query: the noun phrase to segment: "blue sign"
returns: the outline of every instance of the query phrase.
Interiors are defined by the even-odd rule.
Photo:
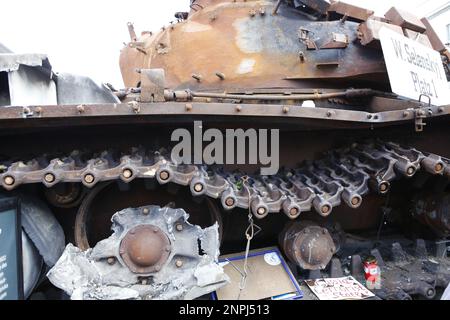
[[[9,199],[0,199],[0,300],[18,300],[23,298],[22,271],[21,242],[21,230],[17,202],[15,199],[7,198]]]

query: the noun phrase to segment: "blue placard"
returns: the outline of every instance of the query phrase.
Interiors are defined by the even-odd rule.
[[[18,300],[23,298],[22,271],[21,242],[21,238],[20,219],[18,213],[18,207],[15,199],[0,199],[0,300]]]

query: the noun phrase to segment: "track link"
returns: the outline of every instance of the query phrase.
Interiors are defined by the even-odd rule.
[[[255,217],[264,218],[270,213],[284,212],[290,219],[295,219],[303,212],[314,210],[323,216],[328,216],[334,208],[344,203],[354,209],[360,207],[363,197],[371,192],[385,194],[389,192],[391,182],[397,179],[413,177],[420,169],[434,175],[441,175],[450,178],[450,160],[390,142],[372,141],[364,143],[355,143],[349,147],[330,151],[320,160],[306,162],[299,168],[281,171],[275,176],[246,176],[241,173],[233,173],[211,167],[191,165],[177,165],[171,161],[169,151],[150,151],[135,147],[130,154],[115,158],[114,152],[106,151],[85,161],[83,152],[75,151],[66,157],[53,159],[43,156],[26,162],[16,162],[3,165],[4,170],[0,177],[3,189],[12,190],[23,184],[41,183],[50,188],[59,183],[81,183],[90,189],[101,181],[121,180],[127,184],[135,179],[155,179],[161,185],[172,183],[184,186],[189,186],[193,196],[206,196],[220,200],[224,209],[231,210],[237,207],[245,209],[250,208]]]

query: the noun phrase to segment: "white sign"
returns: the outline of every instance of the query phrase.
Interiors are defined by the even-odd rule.
[[[337,278],[329,278],[313,280],[306,280],[305,282],[317,297],[321,300],[360,300],[372,297],[375,295],[365,287],[351,276],[347,277]]]
[[[450,104],[450,93],[440,53],[387,28],[382,28],[379,33],[384,56],[391,85],[392,91],[398,95],[416,100],[418,100],[421,94],[428,95],[431,99],[431,104],[440,106]],[[422,98],[424,102],[428,103],[428,98]]]

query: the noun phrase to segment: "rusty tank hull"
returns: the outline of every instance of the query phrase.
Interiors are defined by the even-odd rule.
[[[262,230],[252,241],[252,246],[280,245],[304,278],[341,275],[349,249],[353,256],[350,269],[355,277],[361,277],[361,256],[371,252],[386,266],[386,289],[376,293],[385,300],[421,296],[435,298],[435,288],[447,286],[450,281],[447,253],[443,246],[450,233],[448,225],[448,202],[450,170],[450,105],[435,105],[424,95],[409,100],[392,92],[378,32],[383,26],[440,53],[448,77],[449,54],[427,22],[414,19],[395,9],[384,17],[375,17],[371,11],[341,2],[309,1],[249,1],[191,0],[191,12],[177,12],[175,21],[155,33],[144,31],[138,38],[132,24],[128,25],[131,40],[121,51],[120,64],[126,90],[95,86],[85,79],[83,83],[69,75],[52,75],[47,57],[4,54],[11,67],[3,69],[6,95],[0,113],[2,172],[0,178],[5,195],[33,195],[46,203],[64,230],[65,239],[78,247],[67,247],[63,257],[80,257],[80,251],[94,248],[91,255],[84,257],[106,272],[124,272],[129,283],[126,298],[194,298],[206,293],[194,276],[183,282],[186,290],[170,289],[170,294],[163,294],[151,286],[154,281],[164,283],[175,274],[198,274],[205,260],[212,266],[221,253],[241,251],[245,246],[245,234],[248,224],[257,224]],[[171,137],[177,128],[202,136],[210,128],[222,134],[231,129],[243,129],[251,136],[245,147],[252,149],[251,133],[266,129],[279,131],[279,171],[269,175],[260,174],[261,163],[177,163],[170,153],[175,144]],[[36,72],[36,79],[45,83],[46,93],[35,95],[44,102],[29,103],[13,89],[15,73]],[[430,256],[439,265],[421,272],[410,287],[397,286],[405,265],[418,271]],[[71,267],[61,262],[55,265],[49,279],[71,295],[76,289],[58,281],[58,270]],[[112,298],[114,294],[97,295],[88,287],[83,298]],[[212,291],[228,280],[216,269],[218,282],[209,284]],[[411,241],[424,250],[408,251],[406,241]],[[386,248],[395,259],[386,261]],[[151,250],[145,249],[152,241],[158,245]],[[175,241],[178,234],[188,245]],[[209,239],[197,247],[197,239]],[[138,282],[147,289],[133,287]],[[359,249],[354,251],[355,238]]]

